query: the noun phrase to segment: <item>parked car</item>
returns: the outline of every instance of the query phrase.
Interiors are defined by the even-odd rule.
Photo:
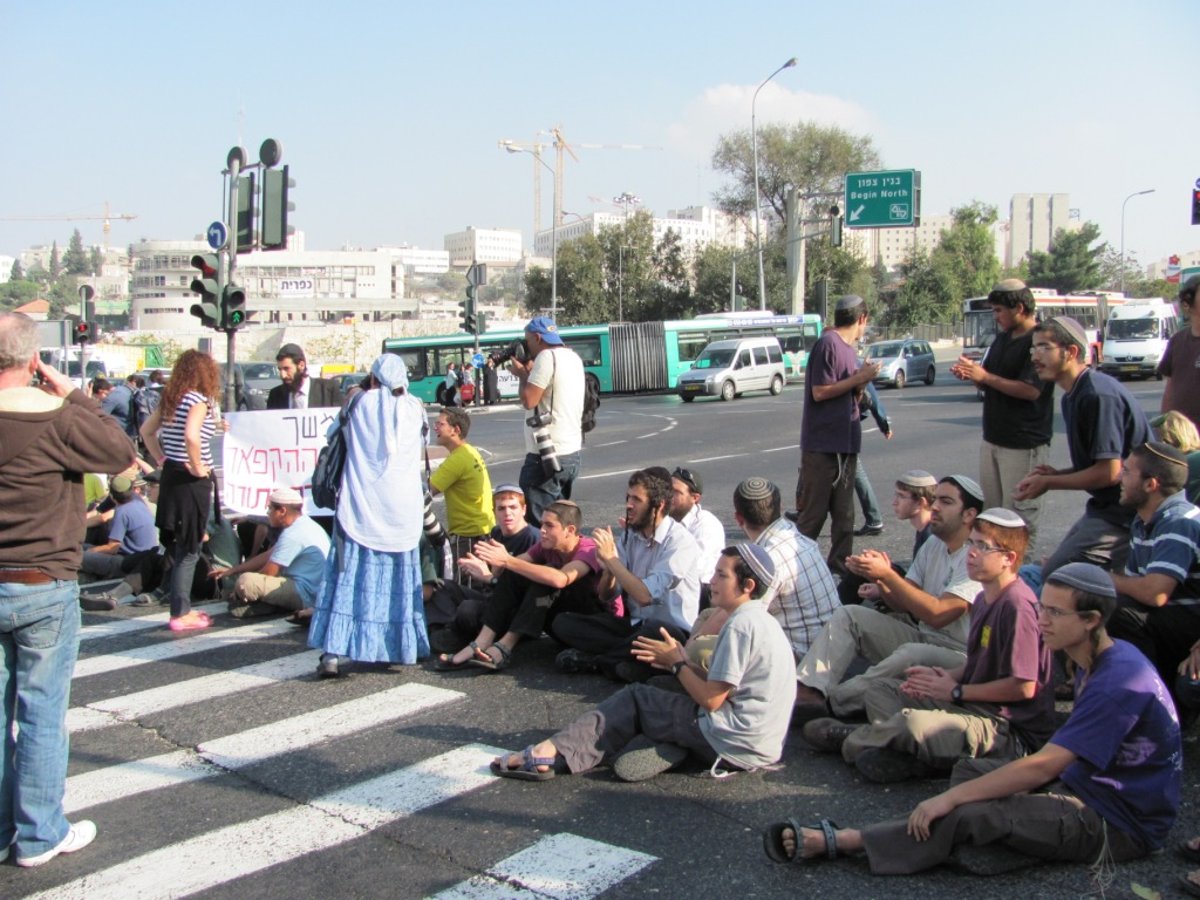
[[[240,410],[262,410],[266,408],[267,395],[272,388],[282,383],[275,363],[236,363],[235,384],[239,391],[237,407]]]
[[[722,400],[728,401],[748,390],[765,389],[773,395],[779,395],[783,390],[787,375],[779,342],[776,337],[756,337],[712,342],[703,349],[689,370],[678,377],[676,388],[683,402],[691,402],[698,396],[720,396]]]
[[[364,379],[368,377],[369,373],[363,372],[352,372],[350,373],[344,373],[331,376],[334,381],[338,384],[342,396],[345,397],[352,388],[360,385]]]
[[[874,381],[877,385],[891,385],[898,389],[913,381],[922,380],[928,385],[933,385],[936,375],[933,350],[928,342],[910,338],[906,339],[883,341],[868,345],[864,355],[864,359],[880,363],[881,369]]]

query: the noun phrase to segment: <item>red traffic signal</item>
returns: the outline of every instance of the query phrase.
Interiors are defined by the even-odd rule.
[[[86,321],[79,321],[75,323],[73,334],[73,339],[74,343],[82,344],[94,341],[94,328],[93,323]]]

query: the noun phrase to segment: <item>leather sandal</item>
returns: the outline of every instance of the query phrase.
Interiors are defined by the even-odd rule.
[[[492,672],[497,672],[508,668],[512,662],[512,652],[502,644],[495,643],[483,650],[475,647],[475,656],[466,661],[468,665]],[[499,652],[499,659],[493,657],[490,651],[494,649]]]
[[[817,823],[802,826],[793,817],[787,820],[770,825],[763,833],[764,851],[771,860],[778,863],[788,863],[807,864],[817,862],[824,858],[832,860],[838,858],[836,831],[839,826],[830,820],[822,817]],[[820,830],[824,835],[826,848],[824,856],[803,857],[802,852],[803,846],[802,828],[813,830]],[[794,851],[789,855],[783,844],[783,833],[786,829],[793,831],[795,847]]]

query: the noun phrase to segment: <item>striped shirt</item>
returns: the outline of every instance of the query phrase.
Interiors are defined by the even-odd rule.
[[[198,403],[208,404],[209,409],[201,427],[201,459],[204,465],[211,468],[213,464],[210,445],[215,427],[215,421],[210,400],[197,391],[189,391],[182,397],[171,421],[164,421],[161,426],[159,436],[161,447],[167,459],[186,465],[189,460],[185,437],[185,430],[188,413],[192,406]]]
[[[775,578],[763,598],[769,613],[777,620],[790,642],[797,659],[802,659],[815,638],[840,604],[834,580],[816,542],[804,536],[786,518],[780,518],[767,527],[754,542],[766,551],[774,564]]]
[[[1131,526],[1130,550],[1125,573],[1133,578],[1153,573],[1165,575],[1179,583],[1168,600],[1172,605],[1200,605],[1200,510],[1188,501],[1182,491],[1165,499],[1147,524],[1137,515]]]

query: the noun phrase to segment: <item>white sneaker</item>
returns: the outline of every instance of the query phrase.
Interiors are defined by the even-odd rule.
[[[68,833],[64,839],[55,847],[37,856],[17,858],[16,865],[23,867],[34,867],[41,866],[60,854],[73,853],[86,847],[94,840],[97,834],[97,828],[91,820],[80,820],[70,826]]]

